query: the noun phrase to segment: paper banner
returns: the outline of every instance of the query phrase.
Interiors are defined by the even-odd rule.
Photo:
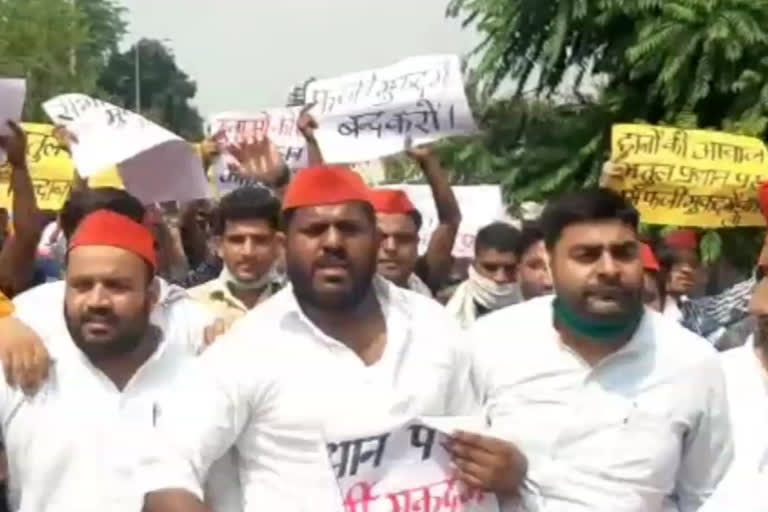
[[[506,216],[501,190],[498,185],[479,185],[475,186],[452,186],[453,191],[457,198],[462,215],[462,219],[452,255],[457,258],[473,258],[475,238],[478,231],[492,222],[505,220]],[[419,251],[422,255],[426,250],[431,236],[438,224],[437,211],[430,187],[426,185],[401,185],[385,187],[405,191],[409,198],[424,219],[419,235]]]
[[[8,78],[0,78],[0,135],[8,135],[10,132],[7,123],[9,121],[20,122],[23,110],[26,91],[26,80],[22,79]]]
[[[411,136],[415,145],[430,143],[445,137],[472,133],[477,130],[465,95],[459,57],[438,55],[408,58],[392,66],[311,82],[307,90],[307,102],[316,104],[312,112],[319,124],[316,136],[327,163],[351,163],[370,160],[404,151],[406,137]]]
[[[22,127],[27,136],[27,163],[35,191],[38,205],[43,210],[59,210],[69,195],[74,175],[74,165],[67,152],[63,150],[53,135],[54,126],[45,124],[22,123]],[[7,166],[0,168],[0,207],[10,209],[12,204],[12,196],[9,189],[10,183],[10,168]],[[122,188],[122,183],[114,168],[91,178],[90,187],[108,186]]]
[[[427,419],[417,420],[374,434],[333,440],[329,445],[329,455],[341,488],[346,512],[498,512],[499,506],[495,495],[469,488],[459,481],[451,464],[450,454],[441,446],[446,442],[445,434],[431,425]]]
[[[768,177],[768,156],[765,145],[758,139],[719,132],[699,130],[685,130],[669,127],[626,125],[613,125],[612,138],[612,160],[628,164],[628,172],[620,182],[611,184],[636,206],[641,214],[643,223],[708,228],[766,225],[760,210],[756,195],[757,185]]]
[[[111,104],[80,94],[65,94],[48,101],[42,106],[47,114],[55,123],[65,125],[80,141],[72,145],[72,155],[81,176],[90,177],[111,166],[117,165],[123,182],[127,190],[146,204],[174,200],[183,201],[209,197],[210,191],[200,158],[193,147],[175,134],[136,114]]]

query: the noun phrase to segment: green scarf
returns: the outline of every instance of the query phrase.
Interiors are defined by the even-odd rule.
[[[598,343],[611,344],[618,344],[623,342],[635,331],[641,320],[645,310],[642,306],[629,314],[623,320],[612,322],[595,322],[581,317],[556,296],[553,302],[554,320],[556,325],[560,325],[577,335]]]

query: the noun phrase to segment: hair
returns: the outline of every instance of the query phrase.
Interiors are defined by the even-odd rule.
[[[419,210],[415,209],[408,213],[409,217],[410,216],[414,223],[417,231],[420,231],[423,224],[423,218]]]
[[[261,220],[266,222],[275,230],[280,229],[280,212],[281,204],[279,199],[269,189],[262,186],[247,186],[235,190],[223,196],[214,212],[212,225],[214,234],[223,236],[228,221],[251,220]]]
[[[574,224],[587,223],[597,221],[617,220],[637,232],[639,221],[639,215],[636,209],[630,204],[617,192],[602,188],[594,188],[575,191],[567,194],[549,203],[545,208],[539,221],[546,245],[550,250],[560,238],[564,229]]]
[[[370,203],[360,201],[354,203],[360,206],[365,215],[374,227],[376,224],[376,215],[375,211],[373,207]],[[282,224],[286,230],[287,230],[294,217],[296,212],[300,208],[290,208],[292,209],[285,210],[282,215]]]
[[[143,223],[146,212],[145,208],[139,200],[124,190],[110,187],[73,191],[63,206],[59,216],[60,227],[66,239],[69,240],[83,219],[92,213],[99,210],[108,210],[125,216],[139,223]]]
[[[516,252],[518,259],[521,259],[528,250],[536,244],[544,239],[544,235],[538,223],[534,221],[528,221],[523,223],[522,229],[518,241]]]
[[[484,227],[478,231],[475,241],[475,254],[485,250],[493,249],[499,252],[511,252],[516,253],[520,237],[520,231],[512,225],[502,222],[495,222]]]

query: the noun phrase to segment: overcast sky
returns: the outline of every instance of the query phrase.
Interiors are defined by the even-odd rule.
[[[244,110],[283,105],[292,86],[310,76],[329,76],[386,65],[411,55],[435,53],[468,53],[477,39],[471,32],[461,30],[458,20],[444,18],[446,0],[219,0],[120,0],[128,9],[129,34],[125,43],[131,43],[140,37],[166,39],[177,57],[177,63],[198,83],[198,94],[195,102],[204,115],[226,110]]]

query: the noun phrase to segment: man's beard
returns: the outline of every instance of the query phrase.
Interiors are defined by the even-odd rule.
[[[376,273],[376,256],[375,253],[362,268],[349,267],[351,286],[345,293],[328,294],[316,291],[313,287],[313,280],[312,271],[306,272],[300,264],[292,261],[290,257],[286,257],[286,273],[292,285],[294,294],[299,302],[311,306],[316,309],[331,312],[336,312],[352,310],[362,302],[372,285],[373,278]]]
[[[151,308],[150,302],[146,301],[140,313],[132,318],[119,318],[111,312],[97,315],[87,312],[78,320],[71,318],[65,304],[64,312],[67,328],[72,339],[76,346],[93,362],[120,358],[135,351],[148,334],[150,327],[149,321]],[[112,326],[116,326],[115,334],[110,339],[97,342],[91,342],[87,341],[83,332],[83,326],[92,316],[97,316],[102,319],[106,318]]]

